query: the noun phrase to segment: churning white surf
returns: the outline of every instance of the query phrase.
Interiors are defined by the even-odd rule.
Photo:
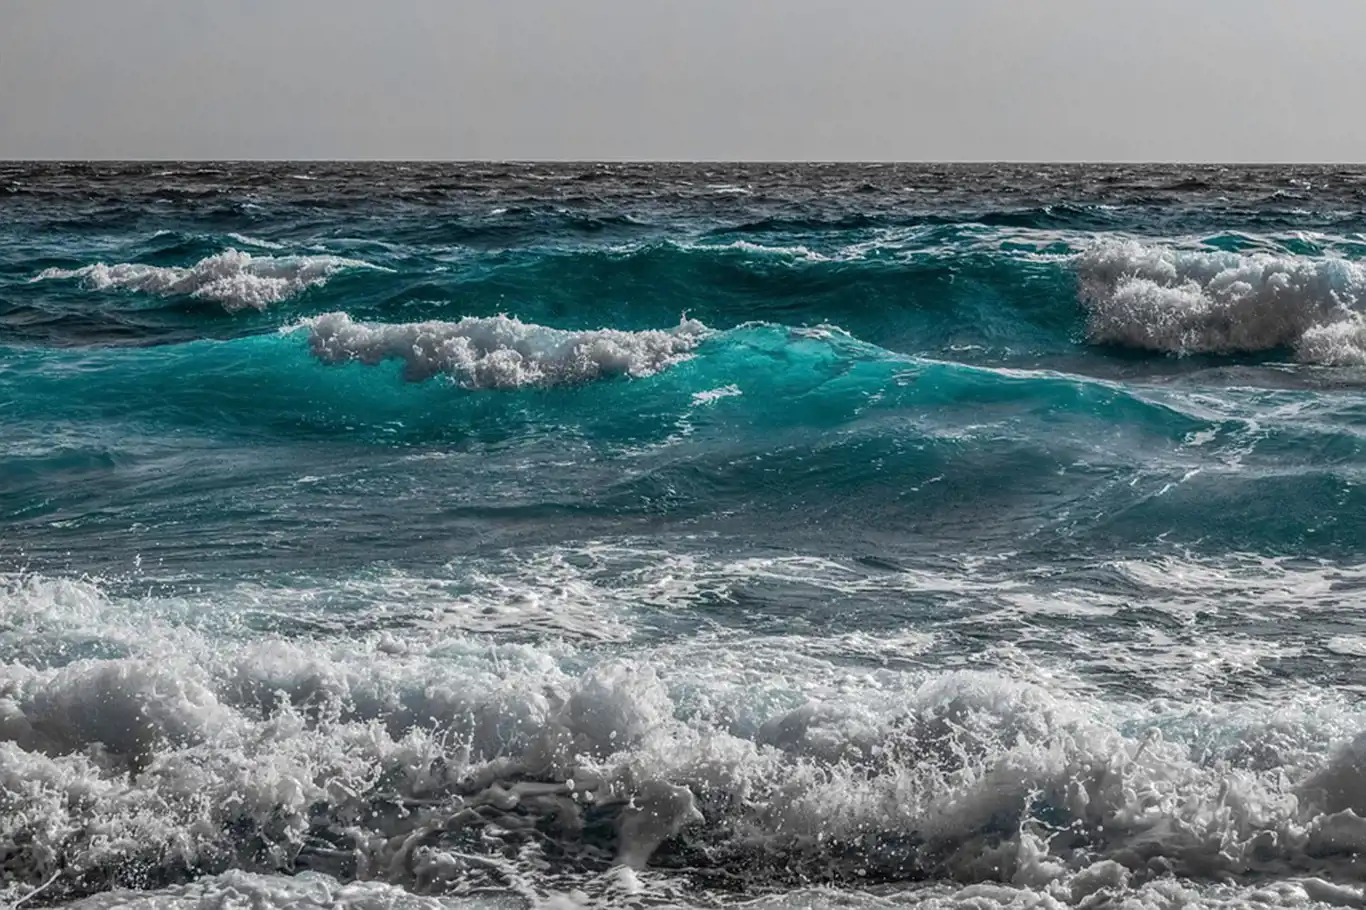
[[[182,598],[113,597],[89,582],[29,577],[0,587],[0,621],[9,658],[0,662],[0,865],[0,900],[17,900],[45,881],[76,894],[141,863],[174,884],[179,863],[202,869],[250,844],[258,871],[304,868],[435,892],[492,875],[500,886],[543,846],[642,870],[671,838],[704,846],[712,863],[765,881],[769,858],[858,877],[900,874],[906,856],[932,876],[1072,904],[1103,890],[1116,897],[1180,874],[1213,881],[1240,875],[1352,877],[1366,834],[1366,741],[1355,738],[1362,716],[1349,697],[1323,688],[1231,705],[1198,697],[1109,699],[1085,688],[1073,690],[1017,654],[990,670],[924,669],[943,659],[878,667],[829,660],[823,639],[750,634],[603,647],[558,636],[518,644],[477,635],[385,598],[349,618],[406,622],[400,634],[337,626],[303,638],[245,635],[222,619],[263,606],[256,586]],[[739,584],[759,573],[809,581],[833,590],[858,581],[852,568],[812,557],[697,564],[663,555],[615,595],[635,603]],[[489,606],[578,585],[621,585],[621,573],[579,569],[589,553],[578,551],[480,592]],[[913,573],[894,581],[910,590],[991,582]],[[1298,569],[1286,589],[1314,591],[1320,575]],[[313,602],[303,589],[275,591],[276,605]],[[1325,885],[1332,893],[1358,903],[1360,890]],[[1128,573],[1200,566],[1121,566]],[[1287,881],[1287,888],[1317,888],[1311,878]],[[1193,597],[1220,593],[1201,583]]]
[[[363,261],[328,255],[286,256],[258,256],[232,248],[186,267],[158,266],[138,263],[94,264],[75,269],[49,268],[32,280],[80,280],[85,287],[94,290],[118,289],[164,296],[187,296],[219,302],[229,311],[248,309],[260,310],[298,295],[307,289],[323,285],[333,276],[345,270],[378,268]]]
[[[627,331],[607,328],[583,331],[567,331],[524,322],[510,316],[467,317],[455,322],[432,321],[416,323],[390,324],[357,322],[344,312],[334,312],[305,320],[312,352],[318,359],[331,364],[355,362],[373,365],[392,360],[402,362],[405,378],[417,382],[444,373],[468,389],[502,389],[569,384],[616,376],[641,377],[653,375],[688,358],[709,331],[702,323],[684,317],[674,329]]]
[[[1182,249],[1133,241],[1098,243],[1077,258],[1080,297],[1088,316],[1088,334],[1092,342],[1183,354],[1235,354],[1290,348],[1302,362],[1331,365],[1366,364],[1366,329],[1359,309],[1366,298],[1366,264],[1335,258]]]

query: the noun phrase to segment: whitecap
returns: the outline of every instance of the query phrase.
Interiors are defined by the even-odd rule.
[[[227,236],[235,242],[245,246],[251,246],[278,251],[286,249],[284,245],[271,241],[234,232],[230,232]]]
[[[683,318],[675,329],[630,331],[611,329],[568,331],[520,321],[510,316],[467,317],[455,322],[432,321],[419,323],[387,324],[356,322],[347,313],[333,312],[305,320],[310,348],[317,358],[329,364],[356,362],[372,365],[391,360],[402,362],[406,379],[418,382],[440,374],[452,376],[461,386],[473,389],[502,389],[569,384],[616,376],[647,377],[687,359],[710,331],[699,322]]]
[[[366,262],[329,255],[272,257],[254,255],[230,248],[187,267],[159,266],[137,263],[95,264],[73,269],[48,268],[30,281],[77,280],[92,290],[120,289],[166,296],[185,296],[216,301],[230,312],[248,308],[260,310],[293,297],[310,288],[321,286],[338,273],[349,269],[378,268]]]
[[[1080,298],[1088,316],[1087,332],[1091,341],[1180,354],[1233,354],[1290,348],[1302,362],[1331,365],[1366,364],[1366,326],[1358,309],[1366,298],[1366,265],[1339,258],[1315,258],[1259,252],[1250,254],[1186,249],[1128,241],[1106,241],[1077,256]]]

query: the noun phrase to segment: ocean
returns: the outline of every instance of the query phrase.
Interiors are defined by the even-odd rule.
[[[1125,908],[1363,906],[1366,836],[1366,167],[678,164],[0,163],[0,904],[94,908],[780,907]]]

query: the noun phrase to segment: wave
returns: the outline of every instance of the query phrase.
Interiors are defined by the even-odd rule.
[[[1129,241],[1100,243],[1076,259],[1080,299],[1086,311],[1088,337],[1094,343],[1113,344],[1178,354],[1236,354],[1291,349],[1302,362],[1329,365],[1366,364],[1366,326],[1359,308],[1366,299],[1366,264],[1339,259],[1192,250]]]
[[[760,321],[718,331],[686,317],[671,329],[560,329],[505,316],[411,323],[361,323],[343,312],[307,317],[277,332],[234,339],[141,347],[70,350],[10,348],[6,382],[18,412],[114,413],[130,419],[241,428],[253,425],[329,431],[339,426],[414,441],[520,426],[522,431],[576,424],[603,446],[669,438],[700,423],[733,421],[750,434],[840,427],[929,438],[1058,442],[1062,427],[1099,426],[1170,449],[1198,432],[1229,446],[1250,426],[1339,440],[1323,426],[1294,419],[1319,407],[1314,391],[1287,391],[1277,399],[1284,416],[1261,415],[1273,393],[1231,390],[1222,402],[1170,385],[1137,386],[1055,370],[990,367],[902,354],[859,339],[836,326],[797,327]],[[517,393],[515,409],[494,403],[502,393]],[[1049,423],[1047,438],[1036,435],[1036,419]],[[100,370],[102,382],[87,382],[91,369]]]
[[[884,348],[917,355],[991,363],[1076,354],[1079,334],[1093,345],[1084,356],[1103,375],[1108,367],[1096,345],[1116,345],[1161,353],[1240,355],[1289,350],[1304,363],[1339,365],[1366,361],[1354,329],[1366,282],[1363,248],[1339,237],[1224,234],[1148,242],[1116,237],[1101,241],[1074,231],[947,225],[922,228],[750,237],[705,236],[624,244],[485,252],[466,249],[425,261],[415,248],[368,245],[357,257],[255,255],[229,250],[183,268],[130,263],[67,269],[58,258],[33,263],[41,279],[80,279],[88,287],[118,287],[162,295],[219,298],[227,309],[260,308],[321,286],[343,269],[373,269],[374,274],[310,296],[303,306],[318,314],[344,310],[355,322],[388,322],[398,311],[406,323],[450,321],[452,309],[462,317],[494,318],[516,300],[520,319],[585,331],[607,322],[625,331],[649,330],[684,310],[709,327],[725,329],[756,319],[791,325],[833,322]],[[71,343],[86,343],[103,328],[112,340],[124,340],[132,324],[155,340],[180,340],[203,315],[179,299],[158,314],[145,307],[76,310],[63,294],[14,303],[45,317],[43,335],[64,342],[62,319],[73,318]],[[175,235],[140,256],[180,262],[202,255],[223,238]],[[22,338],[38,335],[35,321],[15,315],[0,322],[0,330]]]
[[[741,240],[731,238],[615,245],[590,249],[522,250],[462,259],[450,275],[430,272],[393,291],[375,305],[352,298],[326,309],[346,310],[354,319],[389,321],[398,310],[404,320],[449,320],[453,313],[485,317],[513,309],[524,320],[587,330],[605,324],[632,331],[656,327],[684,312],[711,327],[724,330],[755,320],[791,325],[834,323],[883,348],[949,358],[964,345],[980,344],[983,358],[1006,350],[1044,352],[1071,350],[1080,321],[1066,240],[1053,233],[1022,234],[947,230],[902,234]]]
[[[11,581],[0,595],[8,662],[0,665],[0,851],[7,873],[0,895],[12,899],[51,879],[50,895],[72,897],[117,886],[165,887],[229,869],[260,873],[319,871],[339,880],[376,880],[423,892],[502,887],[528,873],[552,885],[620,870],[670,871],[707,887],[777,889],[822,882],[861,885],[941,879],[1089,893],[1181,876],[1210,882],[1271,874],[1356,879],[1355,853],[1366,843],[1366,745],[1350,737],[1360,713],[1327,691],[1297,692],[1281,702],[1109,701],[1026,679],[1030,671],[880,669],[867,675],[804,653],[814,644],[798,636],[691,639],[605,652],[560,641],[502,643],[431,622],[432,612],[378,601],[331,628],[295,637],[241,637],[215,625],[226,614],[265,607],[255,587],[180,600],[114,597],[89,582],[33,577]],[[490,590],[495,603],[559,597],[554,576],[523,590]],[[274,591],[270,603],[287,616],[315,600],[305,589]]]
[[[355,322],[347,313],[330,313],[306,320],[310,349],[317,358],[328,364],[355,362],[373,365],[392,359],[403,362],[405,379],[420,381],[439,374],[450,375],[466,388],[514,388],[577,383],[599,378],[618,376],[640,377],[652,375],[687,358],[709,331],[701,323],[684,318],[676,329],[632,332],[612,329],[578,332],[554,329],[505,316],[487,318],[467,317],[457,322],[431,322],[404,324],[370,324]]]
[[[322,286],[334,275],[345,270],[377,268],[363,261],[327,255],[274,257],[254,255],[231,248],[186,267],[165,267],[137,263],[95,264],[74,269],[48,268],[31,280],[78,280],[92,290],[120,289],[165,296],[186,296],[219,302],[230,312],[248,308],[260,310],[293,297],[310,288]]]
[[[439,401],[455,406],[482,396],[454,393],[449,383],[429,382],[446,376],[468,393],[572,387],[615,378],[652,379],[648,385],[602,383],[571,398],[523,397],[525,406],[540,401],[559,410],[577,404],[594,413],[603,396],[646,403],[662,414],[685,412],[698,403],[739,402],[758,425],[802,425],[804,419],[838,423],[882,410],[923,407],[941,415],[973,408],[979,425],[998,407],[1006,418],[1034,408],[1166,426],[1175,436],[1207,427],[1204,409],[1187,409],[1159,389],[1138,392],[1108,381],[1043,369],[1022,370],[970,365],[897,353],[860,339],[834,325],[799,327],[758,321],[718,331],[686,316],[670,329],[561,329],[504,316],[409,323],[363,323],[341,311],[303,319],[275,333],[219,341],[199,340],[183,344],[73,351],[11,348],[16,399],[24,407],[49,395],[74,407],[156,400],[164,414],[174,401],[197,402],[187,408],[199,414],[203,402],[261,412],[309,397],[308,406],[350,402],[348,423],[364,422],[364,405],[385,403],[380,413],[406,406],[426,410]],[[101,369],[105,381],[92,385],[83,380],[89,368]],[[775,410],[764,404],[778,395],[792,406]],[[349,365],[366,366],[369,370],[326,370]]]
[[[355,560],[372,557],[372,540],[334,541],[327,526],[334,505],[357,503],[442,528],[458,513],[479,524],[497,515],[551,515],[585,523],[663,516],[721,530],[773,521],[772,535],[790,539],[811,532],[861,534],[868,526],[910,529],[923,544],[1045,547],[1061,537],[1090,552],[1156,539],[1185,542],[1203,552],[1222,545],[1278,550],[1292,540],[1320,555],[1352,554],[1363,527],[1360,490],[1341,454],[1356,451],[1360,420],[1350,397],[1308,389],[1207,388],[1105,381],[1057,371],[989,368],[901,355],[837,331],[759,323],[712,332],[687,323],[675,330],[573,332],[510,320],[378,325],[336,317],[316,326],[225,341],[99,350],[7,349],[1,388],[20,420],[0,461],[0,492],[33,523],[23,545],[34,560],[70,549],[42,517],[81,517],[113,496],[147,501],[158,526],[173,527],[184,500],[153,505],[179,484],[200,490],[200,508],[241,516],[242,503],[304,499],[295,534]],[[446,454],[440,467],[425,466],[373,504],[344,483],[297,485],[298,477],[330,474],[333,446],[344,442],[349,458],[383,458],[383,450],[428,449]],[[190,435],[226,453],[195,460],[171,478],[152,466]],[[30,479],[55,466],[65,471],[62,491],[46,493]],[[298,446],[302,459],[277,465],[263,454],[278,445]],[[72,459],[47,459],[57,430]],[[430,497],[430,477],[441,477],[442,497]],[[190,551],[170,540],[164,558]],[[1210,529],[1213,510],[1230,520]],[[573,485],[558,481],[572,463]]]
[[[230,232],[227,236],[235,242],[246,246],[250,246],[277,251],[285,250],[285,245],[272,241],[261,238],[257,238],[234,232]]]

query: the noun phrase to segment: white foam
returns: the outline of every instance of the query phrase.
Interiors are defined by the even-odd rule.
[[[458,907],[473,910],[519,910],[526,905],[521,901],[497,897],[458,899],[414,895],[398,887],[378,882],[355,882],[344,884],[327,875],[305,872],[295,876],[263,875],[232,871],[150,893],[118,892],[99,895],[67,905],[82,910],[202,910],[206,908],[250,907],[265,910],[391,910],[451,910]]]
[[[639,640],[492,639],[452,625],[418,623],[421,611],[390,596],[396,585],[354,588],[232,589],[181,600],[110,596],[91,583],[23,578],[0,594],[0,869],[0,900],[16,900],[58,872],[57,889],[151,861],[154,869],[212,862],[248,842],[257,868],[308,867],[432,892],[534,879],[538,899],[553,880],[538,846],[547,838],[596,870],[616,862],[638,870],[576,882],[592,899],[612,888],[649,892],[657,882],[648,865],[671,836],[702,844],[717,870],[765,884],[765,856],[797,869],[894,876],[905,860],[957,885],[936,894],[953,904],[1077,904],[1098,896],[1168,907],[1191,887],[1168,895],[1164,869],[1214,882],[1229,877],[1281,876],[1276,884],[1229,885],[1233,897],[1269,888],[1265,904],[1294,906],[1359,897],[1352,851],[1366,845],[1366,746],[1354,738],[1366,717],[1332,691],[1297,691],[1250,702],[1120,699],[973,653],[974,670],[948,672],[931,636],[913,645],[923,659],[900,669],[835,653],[826,635],[767,637],[747,629]],[[814,556],[705,561],[672,554],[599,548],[573,553],[530,594],[595,582],[607,601],[666,606],[674,618],[755,584],[793,584],[833,595],[868,590],[982,598],[993,590],[980,565],[943,573],[872,571]],[[143,906],[187,906],[230,896],[268,908],[294,902],[358,906],[402,896],[384,886],[232,874],[160,891]],[[1126,576],[1155,584],[1174,574],[1179,596],[1213,595],[1198,574],[1124,565]],[[253,631],[247,613],[313,621],[297,638]],[[71,652],[98,639],[107,656],[70,660]],[[519,570],[501,583],[535,588],[534,574]],[[858,658],[877,655],[870,636],[855,635]],[[90,906],[115,906],[125,898],[104,895]]]
[[[677,327],[667,330],[626,331],[610,329],[567,331],[526,323],[508,316],[466,317],[456,322],[389,324],[355,322],[347,313],[335,312],[305,320],[310,347],[316,357],[330,364],[357,362],[373,365],[392,359],[403,363],[405,377],[416,382],[446,373],[464,387],[505,389],[578,383],[613,376],[647,377],[689,358],[709,331],[699,322],[683,318]]]
[[[765,255],[814,262],[832,261],[832,257],[816,252],[801,244],[782,246],[772,246],[746,240],[738,240],[718,245],[710,244],[698,244],[695,249],[714,250],[726,250],[739,251],[756,255]]]
[[[285,249],[284,245],[279,243],[238,233],[233,232],[226,235],[231,239],[240,244],[247,246],[253,246],[261,248],[279,251]]]
[[[260,310],[293,297],[307,289],[323,285],[334,275],[344,270],[376,267],[362,261],[327,255],[307,256],[256,256],[232,248],[186,267],[165,267],[134,263],[107,264],[99,263],[75,269],[49,268],[31,280],[78,280],[93,290],[120,289],[165,296],[187,296],[219,302],[230,312],[248,308]]]
[[[736,901],[669,887],[666,880],[620,867],[585,886],[539,896],[520,887],[505,894],[464,894],[420,895],[380,882],[341,883],[329,876],[309,872],[290,877],[233,872],[150,893],[120,892],[101,895],[66,905],[81,910],[199,910],[243,906],[263,910],[521,910],[532,907],[547,910],[583,910],[589,908],[664,906],[683,910],[733,905],[758,910],[1061,910],[1066,907],[1121,907],[1127,910],[1327,910],[1334,907],[1361,907],[1361,888],[1334,884],[1312,876],[1249,884],[1193,882],[1164,876],[1136,884],[1124,868],[1102,859],[1068,880],[1041,886],[1018,883],[929,884],[868,892],[826,888],[798,888]]]
[[[732,384],[726,386],[700,392],[694,393],[692,397],[692,403],[697,406],[706,406],[714,404],[722,399],[742,396],[742,391],[736,385]]]
[[[1081,300],[1088,313],[1088,335],[1092,341],[1180,354],[1257,352],[1289,347],[1305,362],[1334,365],[1366,363],[1366,327],[1359,310],[1366,297],[1366,265],[1337,258],[1314,258],[1264,253],[1247,254],[1182,248],[1129,241],[1109,241],[1095,245],[1076,258]]]
[[[1354,314],[1351,318],[1323,325],[1312,326],[1305,331],[1296,346],[1300,359],[1306,362],[1334,366],[1366,366],[1366,321]]]
[[[1329,638],[1325,644],[1326,649],[1339,655],[1357,658],[1366,657],[1366,636],[1354,635],[1340,635]]]

